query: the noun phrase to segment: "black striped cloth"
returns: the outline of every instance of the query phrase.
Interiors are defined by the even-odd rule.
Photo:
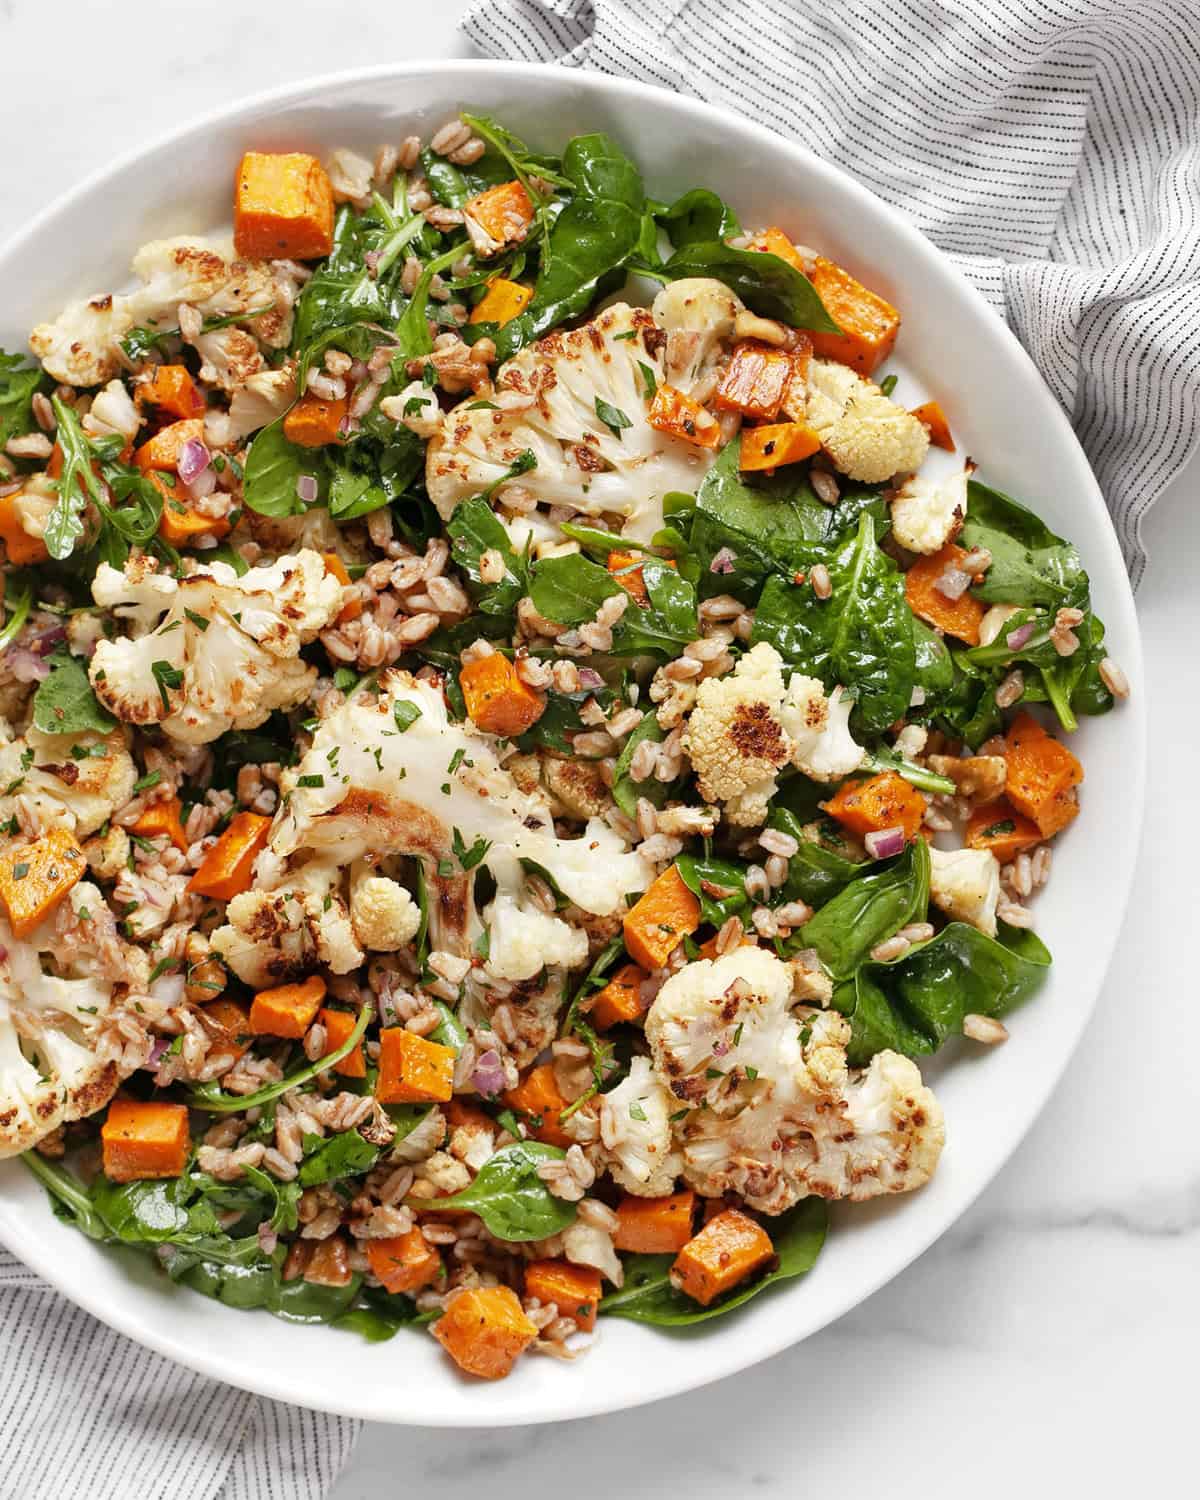
[[[469,38],[488,55],[566,64],[640,79],[724,105],[806,144],[901,209],[953,258],[1010,324],[1070,416],[1104,490],[1135,585],[1146,564],[1139,533],[1142,517],[1190,457],[1200,435],[1200,2],[1194,0],[890,0],[572,0],[475,0],[463,23]]]
[[[6,1251],[0,1250],[0,1426],[4,1438],[0,1477],[1,1500],[223,1500],[318,1500],[329,1491],[352,1451],[362,1423],[256,1397],[200,1375],[136,1345],[64,1299]]]

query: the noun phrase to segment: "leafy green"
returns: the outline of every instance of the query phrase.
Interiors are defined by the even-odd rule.
[[[958,543],[968,550],[984,546],[993,557],[981,583],[973,586],[972,593],[985,602],[1043,606],[1053,610],[1065,606],[1088,608],[1088,579],[1075,548],[1049,530],[1039,518],[1015,500],[973,479],[968,486],[968,511]]]
[[[298,1180],[305,1187],[361,1175],[369,1170],[379,1158],[381,1148],[367,1141],[357,1130],[351,1129],[326,1137],[308,1136],[303,1139],[304,1156],[299,1169]]]
[[[88,439],[73,408],[54,396],[50,398],[57,422],[56,440],[64,459],[60,475],[51,482],[59,495],[47,521],[44,541],[50,556],[60,561],[70,557],[85,534],[85,512],[90,503],[100,526],[88,540],[100,559],[120,568],[132,546],[145,546],[156,540],[163,500],[155,485],[135,468],[118,459],[124,441],[116,435]]]
[[[33,601],[34,590],[32,578],[26,572],[12,572],[7,575],[3,606],[8,612],[8,618],[0,632],[0,649],[8,646],[21,632],[29,615]]]
[[[642,577],[649,601],[644,608],[631,603],[614,628],[612,655],[657,654],[671,658],[698,635],[696,596],[691,584],[661,559],[647,556],[642,565]],[[606,599],[625,592],[609,571],[580,553],[544,559],[533,567],[530,589],[535,608],[547,618],[570,628],[592,620]]]
[[[303,474],[322,480],[324,464],[318,450],[299,447],[285,436],[282,417],[260,431],[251,442],[244,464],[243,492],[245,504],[256,513],[278,518],[301,513],[305,506],[297,492],[297,482]]]
[[[745,890],[745,877],[748,866],[709,856],[703,857],[688,853],[679,856],[676,862],[680,874],[689,890],[700,899],[702,920],[718,928],[731,916],[745,911],[751,904]],[[730,893],[723,896],[704,889],[705,884]]]
[[[510,616],[529,587],[529,560],[527,554],[519,554],[513,549],[506,530],[484,498],[477,496],[459,503],[446,526],[454,560],[467,576],[472,596],[478,609],[487,615]],[[498,584],[483,583],[479,572],[480,559],[485,551],[498,551],[505,564],[505,576]]]
[[[859,770],[873,774],[885,771],[895,772],[916,787],[931,794],[954,795],[957,791],[955,784],[948,778],[908,761],[884,744],[880,744],[874,751],[866,753]]]
[[[952,921],[931,940],[888,964],[867,964],[835,988],[833,1004],[851,1019],[852,1031],[847,1060],[853,1066],[863,1066],[874,1053],[887,1047],[913,1057],[935,1052],[950,1035],[961,1032],[965,1016],[972,1013],[998,1018],[1029,997],[1043,981],[1051,961],[1049,952],[1033,932],[1000,924],[997,939],[989,938],[970,925]]]
[[[619,283],[623,266],[639,244],[645,200],[643,184],[638,168],[607,135],[590,133],[570,140],[563,154],[562,171],[573,192],[548,232],[533,298],[525,311],[492,334],[502,361],[556,325],[587,310],[597,298]]]
[[[562,1159],[565,1153],[556,1147],[535,1141],[518,1141],[502,1148],[484,1164],[471,1184],[459,1192],[439,1200],[439,1209],[465,1209],[476,1213],[494,1236],[512,1242],[524,1242],[546,1238],[567,1228],[575,1219],[576,1205],[553,1195],[538,1174],[538,1168],[548,1162]]]
[[[791,940],[796,948],[813,948],[827,971],[836,980],[848,979],[866,960],[872,948],[902,927],[925,919],[929,900],[930,858],[927,844],[919,837],[907,846],[904,853],[883,867],[875,866],[846,885],[813,915]]]
[[[39,686],[33,700],[34,725],[39,731],[49,734],[80,734],[93,730],[106,734],[117,722],[98,701],[92,689],[84,662],[65,651],[57,651],[51,658],[49,673]]]
[[[656,712],[649,710],[627,738],[614,770],[613,797],[620,809],[630,817],[635,817],[638,798],[645,797],[656,806],[663,806],[670,786],[653,777],[641,782],[634,781],[629,772],[636,747],[645,740],[660,742],[666,737],[658,722]]]
[[[25,366],[23,355],[10,355],[0,348],[0,451],[9,439],[37,430],[32,408],[33,396],[40,392],[48,392],[53,384],[39,366]]]
[[[856,698],[855,723],[862,731],[878,733],[907,713],[914,685],[915,657],[910,611],[905,599],[903,579],[890,558],[877,546],[871,515],[862,513],[856,534],[844,540],[827,558],[833,594],[822,601],[808,583],[797,585],[778,576],[769,578],[760,597],[752,640],[770,642],[790,664],[822,679],[828,689],[840,683]]]
[[[772,806],[767,826],[797,838],[799,846],[797,853],[789,858],[788,878],[780,891],[784,902],[799,900],[818,908],[866,871],[868,865],[850,859],[825,844],[811,839],[804,833],[802,821],[791,811],[775,802]]]
[[[658,211],[653,216],[655,221],[667,234],[674,248],[678,250],[693,244],[725,240],[741,234],[741,226],[735,211],[717,195],[706,189],[693,189],[680,196],[673,204]]]
[[[783,322],[794,327],[833,333],[841,331],[824,306],[815,288],[804,274],[772,253],[737,249],[721,241],[688,241],[673,254],[660,271],[653,273],[668,281],[694,277],[712,277],[728,285],[756,314]]]
[[[704,1307],[671,1285],[669,1277],[673,1254],[624,1256],[625,1285],[601,1299],[599,1310],[602,1315],[620,1316],[664,1327],[680,1327],[705,1321],[736,1309],[772,1285],[804,1275],[814,1266],[823,1245],[828,1221],[828,1209],[823,1201],[810,1197],[766,1224],[778,1259],[759,1278],[735,1288]]]

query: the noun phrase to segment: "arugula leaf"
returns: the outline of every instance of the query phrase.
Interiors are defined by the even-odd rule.
[[[556,1147],[535,1141],[520,1141],[504,1147],[485,1162],[469,1187],[439,1200],[439,1209],[469,1209],[481,1218],[490,1232],[498,1238],[512,1242],[524,1242],[546,1238],[567,1228],[576,1218],[576,1204],[553,1196],[538,1174],[538,1168],[546,1162],[563,1159],[565,1153]]]
[[[1001,1017],[1027,998],[1042,984],[1051,962],[1050,953],[1033,932],[1000,924],[997,939],[991,939],[965,923],[951,922],[929,941],[888,964],[867,964],[835,988],[833,1004],[851,1019],[852,1035],[847,1054],[851,1067],[864,1066],[875,1053],[888,1047],[914,1057],[935,1053],[950,1035],[961,1032],[966,1014]]]
[[[869,872],[851,881],[815,913],[790,941],[794,949],[814,948],[825,968],[835,980],[847,980],[866,959],[873,947],[905,925],[925,919],[929,900],[930,860],[928,847],[920,837],[908,845],[903,853],[884,867],[872,866]]]
[[[667,281],[696,277],[713,277],[731,288],[753,312],[795,327],[833,333],[842,331],[826,310],[814,286],[804,274],[772,253],[737,249],[720,241],[690,241],[677,250],[660,270],[652,273]]]
[[[101,1241],[109,1239],[110,1230],[96,1209],[86,1188],[66,1167],[43,1156],[33,1148],[20,1155],[21,1162],[41,1183],[50,1197],[53,1211],[57,1217],[69,1223],[90,1238]]]
[[[772,1285],[806,1274],[815,1264],[824,1242],[829,1214],[824,1201],[810,1197],[766,1224],[778,1259],[757,1279],[740,1285],[704,1307],[671,1285],[669,1276],[674,1254],[624,1256],[625,1281],[623,1287],[602,1298],[599,1308],[600,1314],[624,1317],[664,1327],[679,1327],[702,1322],[736,1309]]]
[[[56,439],[63,456],[63,464],[60,476],[51,481],[59,496],[48,517],[43,541],[51,557],[59,561],[69,557],[85,532],[83,513],[89,501],[101,505],[104,499],[101,481],[92,469],[93,453],[73,409],[68,407],[56,396],[51,396],[51,403],[58,424]]]
[[[533,297],[525,312],[493,333],[500,362],[559,323],[586,311],[598,297],[619,283],[623,266],[639,244],[645,200],[641,175],[637,167],[606,134],[574,136],[564,151],[561,171],[573,190],[569,201],[558,215],[548,233]]]
[[[65,651],[58,651],[51,657],[49,673],[39,686],[33,700],[34,727],[40,731],[49,734],[80,734],[92,730],[104,734],[108,733],[117,721],[98,701],[92,689],[85,664]]]
[[[54,384],[39,366],[26,366],[22,355],[9,355],[0,347],[0,451],[9,439],[38,430],[32,409],[32,399],[36,393],[49,391]]]
[[[6,647],[19,635],[27,620],[32,606],[34,593],[33,581],[29,574],[22,571],[8,573],[6,581],[7,585],[3,599],[3,608],[8,611],[8,618],[0,632],[0,649]]]
[[[288,1090],[302,1085],[349,1054],[360,1041],[374,1012],[374,1001],[363,1003],[351,1032],[340,1046],[331,1052],[249,1095],[241,1096],[225,1093],[216,1081],[193,1086],[187,1093],[187,1102],[193,1107],[215,1113],[229,1113],[260,1106],[269,1102]]]

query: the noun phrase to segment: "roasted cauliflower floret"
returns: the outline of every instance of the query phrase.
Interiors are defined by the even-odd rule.
[[[504,872],[509,878],[498,887],[494,900],[482,911],[489,933],[487,971],[498,979],[520,982],[532,979],[545,967],[576,968],[586,962],[588,951],[587,932],[572,927],[555,915],[543,911],[524,895],[524,882],[519,873],[510,867]]]
[[[666,337],[650,312],[619,302],[577,329],[556,331],[515,355],[496,373],[495,410],[468,400],[446,413],[426,452],[427,493],[447,521],[459,502],[497,486],[493,502],[503,516],[507,475],[515,462],[528,452],[536,464],[511,480],[545,507],[566,506],[586,515],[609,517],[630,538],[647,543],[663,525],[662,497],[670,491],[694,492],[714,454],[656,431],[646,421],[650,384],[640,365],[650,370],[655,385],[666,382],[662,353]],[[555,525],[542,517],[544,539],[563,540]],[[611,416],[615,410],[630,423],[622,429]]]
[[[233,445],[284,415],[296,398],[296,375],[294,361],[280,368],[261,370],[249,376],[232,395],[226,420],[226,429],[222,436],[226,444]]]
[[[667,382],[690,396],[697,392],[703,400],[712,385],[718,364],[734,338],[737,316],[746,309],[737,295],[721,282],[711,278],[686,278],[666,284],[656,296],[651,309],[655,322],[666,332],[665,373]]]
[[[70,303],[53,322],[37,325],[30,336],[30,346],[53,379],[81,387],[103,384],[121,371],[119,340],[136,325],[147,324],[165,329],[177,325],[179,304],[187,302],[205,318],[225,317],[241,313],[264,312],[249,324],[258,339],[280,347],[290,338],[290,315],[276,310],[277,289],[268,264],[236,260],[228,244],[192,237],[153,241],[138,250],[131,267],[143,284],[131,294],[112,293]]]
[[[27,1150],[63,1123],[92,1114],[109,1101],[120,1082],[149,1054],[150,1038],[141,1031],[136,999],[128,996],[126,984],[107,978],[86,944],[64,944],[51,918],[24,941],[16,941],[6,923],[0,922],[0,1158]],[[82,924],[112,916],[94,885],[81,881],[67,896],[73,921]],[[115,1039],[116,1020],[122,1020],[122,1035]],[[141,1045],[127,1045],[140,1035]],[[117,1044],[106,1045],[111,1033]]]
[[[317,674],[298,654],[341,607],[341,586],[315,551],[303,550],[267,566],[253,568],[239,578],[232,567],[217,560],[179,580],[154,572],[146,558],[129,561],[123,573],[101,562],[92,585],[94,600],[132,628],[130,636],[97,644],[88,672],[97,697],[117,717],[136,724],[159,723],[167,734],[186,743],[204,744],[230,729],[250,729],[262,723],[274,709],[290,708],[307,697]]]
[[[36,833],[53,826],[66,826],[82,839],[104,824],[112,814],[129,800],[138,772],[126,746],[125,731],[116,727],[106,736],[93,731],[67,735],[47,735],[31,726],[22,738],[0,744],[0,824],[7,824],[15,815],[20,826]]]
[[[673,1146],[670,1116],[677,1106],[672,1095],[663,1087],[647,1058],[639,1055],[632,1060],[628,1076],[613,1090],[600,1096],[599,1111],[600,1135],[607,1165],[615,1181],[635,1196],[655,1197],[670,1194],[681,1167],[681,1158]]]
[[[891,500],[892,532],[897,542],[909,551],[922,554],[935,554],[960,533],[967,512],[968,498],[967,484],[975,466],[969,462],[958,473],[938,479],[914,474],[909,476]]]
[[[769,801],[777,789],[777,773],[791,759],[791,745],[780,718],[785,696],[781,656],[765,641],[742,657],[730,675],[702,680],[685,732],[684,746],[697,777],[700,793],[707,802],[723,802],[726,819],[736,826],[753,826],[765,820]]]
[[[674,1122],[675,1140],[682,1153],[684,1179],[708,1197],[736,1191],[752,1207],[775,1215],[807,1196],[860,1199],[919,1187],[933,1173],[945,1138],[940,1108],[911,1061],[887,1050],[876,1055],[867,1069],[853,1074],[845,1061],[851,1026],[838,1012],[796,1008],[791,969],[768,951],[746,945],[715,960],[694,962],[671,977],[660,991],[645,1021],[656,1074],[687,1112]]]
[[[960,849],[944,851],[931,846],[930,899],[951,918],[972,925],[989,937],[995,937],[997,930],[996,910],[1000,894],[1000,865],[991,850]]]
[[[841,781],[861,765],[865,752],[852,738],[849,728],[849,719],[853,704],[842,696],[842,688],[836,687],[827,697],[819,680],[796,673],[790,679],[780,718],[792,745],[791,762],[812,779],[820,781]]]
[[[350,916],[355,936],[360,946],[368,951],[389,952],[405,948],[415,937],[420,927],[420,909],[408,891],[395,880],[373,873],[365,866],[354,870],[351,881]]]
[[[929,434],[919,420],[883,394],[877,386],[857,375],[850,367],[830,360],[816,359],[809,363],[807,421],[821,439],[822,445],[838,469],[852,479],[866,483],[879,483],[897,474],[915,471],[923,462],[929,447]]]
[[[321,963],[337,974],[349,973],[363,963],[365,954],[357,939],[350,914],[339,893],[340,872],[336,864],[310,860],[284,884],[272,889],[253,888],[232,898],[225,909],[225,924],[212,934],[212,948],[242,981],[258,989],[296,979]]]

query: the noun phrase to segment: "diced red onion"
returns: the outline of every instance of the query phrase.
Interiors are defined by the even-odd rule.
[[[17,681],[25,684],[43,681],[49,675],[50,667],[49,660],[25,646],[10,646],[5,653],[5,661],[12,675]]]
[[[185,485],[190,485],[197,476],[210,465],[210,452],[201,440],[193,438],[185,442],[180,452],[177,468],[179,477]]]
[[[481,1094],[487,1096],[495,1096],[503,1089],[506,1081],[503,1065],[498,1053],[494,1050],[490,1049],[480,1055],[476,1062],[471,1078],[472,1086]]]
[[[198,473],[194,479],[184,485],[189,498],[196,500],[204,498],[211,494],[217,486],[217,475],[211,466],[207,466]]]
[[[864,839],[864,845],[869,855],[875,859],[889,858],[903,852],[905,841],[904,829],[900,826],[894,826],[877,832],[869,832]]]
[[[734,571],[736,555],[729,547],[722,547],[714,556],[710,564],[710,572],[717,574],[728,574]]]
[[[31,644],[31,648],[40,655],[49,656],[61,645],[66,641],[66,631],[63,625],[55,625],[38,635]]]
[[[347,373],[350,380],[355,383],[359,382],[365,377],[368,372],[368,366],[363,360],[354,360]]]
[[[171,1045],[171,1039],[163,1037],[157,1037],[153,1040],[150,1052],[142,1067],[146,1070],[152,1071],[157,1069],[162,1058]]]
[[[298,498],[307,504],[317,501],[319,490],[318,482],[315,476],[305,474],[297,477],[295,487]]]
[[[721,1039],[713,1044],[713,1056],[722,1057],[726,1055],[730,1049],[730,1045],[727,1040]]]
[[[972,578],[970,574],[959,568],[950,566],[946,568],[934,584],[934,588],[945,597],[951,600],[959,600],[970,585]]]
[[[1021,649],[1029,640],[1033,634],[1035,627],[1033,622],[1027,622],[1007,634],[1005,639],[1009,649],[1015,651]]]
[[[578,670],[578,682],[581,689],[594,690],[603,686],[604,679],[595,669],[584,667]]]

